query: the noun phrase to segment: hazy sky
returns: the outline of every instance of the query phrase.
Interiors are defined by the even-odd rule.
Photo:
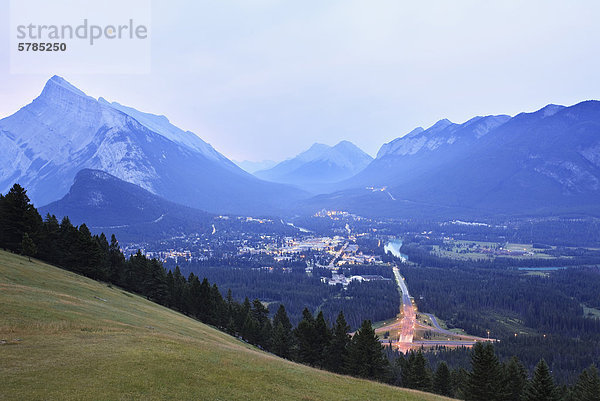
[[[443,117],[460,123],[475,115],[508,114],[535,110],[549,103],[570,105],[586,99],[600,99],[600,1],[579,1],[381,1],[276,1],[272,0],[208,1],[152,1],[152,73],[135,75],[57,73],[93,97],[101,96],[149,112],[166,115],[176,126],[193,131],[231,159],[280,160],[308,148],[314,141],[332,145],[346,138],[374,156],[381,145],[419,126],[427,127]],[[8,64],[8,0],[0,0],[0,32],[3,43],[0,55],[0,117],[10,115],[38,95],[49,75],[10,75]]]

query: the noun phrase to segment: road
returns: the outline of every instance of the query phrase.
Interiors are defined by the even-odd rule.
[[[334,262],[339,258],[340,258],[343,252],[346,248],[348,246],[349,242],[346,242],[340,249],[331,261],[327,267],[330,269],[334,268]]]
[[[427,316],[431,319],[432,323],[436,329],[437,332],[443,334],[454,336],[458,334],[451,331],[442,328],[439,324],[436,317],[433,314],[427,313],[424,314]]]
[[[431,320],[435,328],[435,332],[442,334],[461,338],[459,339],[467,342],[474,341],[495,341],[494,339],[486,338],[463,334],[459,334],[442,328],[439,324],[436,317],[432,314],[426,313],[426,314]]]
[[[424,324],[417,321],[416,308],[412,298],[410,296],[405,280],[400,274],[398,268],[394,266],[393,271],[397,283],[402,294],[401,316],[394,321],[376,329],[376,334],[388,332],[392,333],[388,339],[381,339],[382,344],[390,344],[404,353],[415,347],[431,347],[440,346],[453,347],[460,346],[471,347],[478,341],[495,341],[490,339],[486,339],[474,336],[459,334],[453,332],[442,328],[434,315],[430,314],[426,314],[431,320],[433,327]],[[448,339],[424,340],[415,340],[414,337],[416,326],[420,329],[437,333],[448,337]]]
[[[413,346],[413,342],[416,319],[416,311],[412,300],[410,296],[404,279],[400,274],[398,268],[394,266],[393,271],[397,283],[402,293],[402,303],[401,307],[402,313],[401,312],[402,318],[398,318],[395,322],[382,327],[375,331],[379,333],[394,330],[398,330],[398,337],[391,339],[392,343],[399,348],[401,352],[406,352]],[[390,340],[383,340],[383,342]]]

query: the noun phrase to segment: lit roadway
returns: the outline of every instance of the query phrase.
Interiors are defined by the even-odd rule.
[[[396,346],[403,352],[407,352],[413,345],[413,341],[416,319],[416,311],[404,279],[400,274],[398,268],[394,266],[393,271],[397,283],[402,293],[402,303],[401,307],[402,313],[402,318],[397,320],[393,323],[382,327],[376,330],[376,332],[383,332],[393,330],[398,330],[398,338],[392,339],[392,343]]]
[[[329,264],[328,267],[330,269],[335,268],[334,263],[336,259],[340,258],[343,252],[346,248],[348,246],[349,242],[346,242],[340,249],[337,253],[333,258]]]
[[[399,317],[393,322],[376,329],[376,333],[380,334],[386,332],[395,333],[388,339],[381,339],[381,343],[390,344],[405,353],[413,347],[442,346],[463,346],[470,347],[477,341],[495,341],[490,339],[485,339],[480,337],[458,334],[442,328],[433,314],[426,314],[431,320],[434,327],[427,326],[416,321],[416,308],[413,301],[410,296],[405,280],[400,274],[398,268],[394,266],[393,271],[397,283],[402,293],[401,318]],[[415,326],[423,329],[438,333],[448,337],[447,341],[443,339],[437,340],[414,340]]]

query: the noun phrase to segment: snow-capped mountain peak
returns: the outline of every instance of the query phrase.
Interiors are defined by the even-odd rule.
[[[142,112],[130,107],[122,105],[116,102],[109,102],[101,97],[97,100],[101,104],[113,108],[130,116],[136,120],[141,124],[150,130],[161,135],[174,142],[182,145],[199,152],[205,156],[214,160],[219,160],[229,162],[225,157],[215,150],[212,146],[190,131],[185,131],[173,125],[166,116]]]
[[[349,178],[364,168],[372,161],[371,157],[349,141],[342,141],[334,146],[330,146],[318,143],[313,144],[309,149],[299,154],[295,157],[284,161],[269,169],[256,172],[255,175],[266,180],[297,185],[309,190],[313,190],[315,185],[334,182]]]
[[[208,202],[212,202],[208,193],[195,194],[202,189],[202,180],[211,180],[220,175],[232,175],[232,181],[241,176],[245,180],[256,180],[240,169],[193,133],[184,131],[171,124],[166,117],[144,113],[122,105],[92,98],[59,76],[54,76],[48,80],[41,94],[29,104],[10,116],[0,120],[0,192],[5,193],[16,181],[28,189],[29,194],[38,206],[60,198],[68,191],[77,172],[85,168],[102,170],[157,194],[177,196],[177,191],[182,193],[181,203],[195,205],[201,198]]]

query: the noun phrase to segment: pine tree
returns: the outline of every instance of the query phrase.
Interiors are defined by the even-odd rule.
[[[451,375],[452,386],[453,396],[459,399],[466,399],[466,388],[468,383],[469,375],[463,367],[452,370]]]
[[[438,394],[446,396],[453,396],[451,378],[451,374],[446,362],[442,361],[438,366],[435,372],[433,382],[433,390]]]
[[[318,356],[316,365],[322,368],[325,364],[326,358],[326,351],[330,344],[331,340],[331,332],[324,318],[324,314],[320,310],[314,324],[314,345],[315,351]]]
[[[525,392],[524,401],[559,401],[559,398],[555,384],[549,370],[548,366],[543,359],[536,366],[533,377]]]
[[[200,288],[201,284],[197,276],[192,273],[190,273],[187,281],[188,283],[184,297],[186,301],[184,301],[186,309],[190,315],[199,318],[198,301],[200,297]]]
[[[383,352],[383,348],[369,320],[365,320],[359,329],[354,335],[350,343],[348,353],[347,372],[352,375],[378,380],[384,380],[389,363]]]
[[[41,232],[42,222],[41,217],[35,208],[30,202],[25,189],[18,184],[14,184],[7,194],[0,199],[0,232],[0,246],[9,250],[19,253],[22,251],[21,247],[24,234],[28,233],[31,238],[35,242],[37,235]]]
[[[54,215],[47,214],[45,218],[39,240],[37,244],[38,246],[38,257],[43,260],[53,264],[59,264],[60,257],[59,236],[59,231],[60,227],[57,219]]]
[[[234,316],[236,327],[238,328],[240,336],[244,337],[243,332],[243,328],[246,322],[246,317],[250,314],[251,306],[249,299],[245,297],[244,301],[236,311]]]
[[[416,355],[414,351],[412,351],[408,354],[408,358],[399,360],[401,364],[401,370],[402,386],[408,388],[414,388],[413,379],[414,381],[414,375],[413,371],[415,363]]]
[[[226,313],[227,324],[226,322],[226,330],[228,333],[233,335],[237,333],[238,329],[235,322],[236,308],[238,304],[234,302],[232,292],[229,288],[227,294],[225,301]]]
[[[23,236],[21,246],[23,256],[27,256],[29,261],[31,262],[31,257],[36,255],[35,254],[37,253],[37,248],[35,244],[28,234],[29,233],[24,233]]]
[[[172,270],[169,270],[166,275],[166,280],[168,295],[168,300],[166,305],[169,307],[174,309],[175,307],[176,292],[175,287],[175,281]]]
[[[97,266],[98,272],[98,278],[110,282],[109,273],[110,275],[110,257],[109,244],[106,237],[104,233],[100,233],[102,234],[94,236],[94,240],[96,245],[96,249],[98,253],[98,257],[99,261]]]
[[[600,379],[596,367],[592,365],[581,373],[574,387],[573,392],[574,399],[581,401],[600,401]]]
[[[241,335],[245,340],[251,344],[257,344],[259,337],[259,326],[257,321],[253,318],[251,313],[248,313],[246,316],[241,329]]]
[[[293,341],[292,326],[288,317],[284,306],[280,305],[273,319],[273,331],[271,348],[273,353],[284,358],[291,358],[292,353]]]
[[[527,371],[516,356],[513,356],[505,366],[504,369],[504,375],[506,383],[507,397],[507,401],[520,401],[523,395],[527,382]]]
[[[119,285],[123,285],[125,270],[125,258],[123,254],[120,249],[120,246],[114,234],[111,234],[111,240],[109,246],[109,263],[108,280]]]
[[[210,295],[210,285],[207,279],[208,278],[204,278],[201,283],[198,290],[197,296],[195,300],[195,307],[198,318],[203,322],[211,324],[215,323],[211,321],[210,314],[211,307],[210,303],[211,299]]]
[[[316,335],[315,334],[315,323],[314,318],[308,309],[305,307],[302,313],[303,318],[298,324],[294,331],[294,334],[296,338],[297,346],[297,352],[296,354],[299,362],[315,366],[320,356],[318,354],[314,344]]]
[[[85,224],[81,224],[76,235],[77,241],[74,245],[73,256],[75,260],[74,266],[78,272],[88,277],[95,279],[100,279],[98,266],[101,260],[100,251],[97,244],[93,239],[90,231]]]
[[[173,275],[174,284],[173,297],[172,301],[175,308],[180,311],[186,313],[185,299],[184,301],[187,285],[188,284],[185,278],[181,273],[179,266],[176,266]]]
[[[213,284],[210,290],[210,307],[211,309],[209,313],[210,319],[215,326],[219,327],[223,327],[228,323],[227,316],[227,309],[225,303],[219,290],[217,285]]]
[[[471,362],[472,370],[469,374],[465,394],[467,401],[493,401],[502,399],[501,393],[502,381],[502,374],[499,362],[494,351],[493,345],[489,343],[485,345],[479,342],[474,345],[471,357]]]
[[[163,267],[157,259],[153,259],[151,260],[146,260],[147,266],[147,274],[144,286],[144,293],[147,297],[149,299],[161,304],[167,303],[168,295],[168,291],[167,278]]]
[[[432,387],[432,378],[431,372],[429,368],[428,363],[423,354],[421,350],[416,353],[414,353],[414,357],[411,361],[409,358],[409,363],[413,366],[409,367],[411,388],[423,391],[431,391]]]
[[[326,351],[326,358],[325,365],[328,370],[338,373],[344,373],[348,354],[348,348],[351,339],[348,333],[350,329],[345,319],[345,316],[341,310],[336,320],[336,323],[332,331],[332,337],[329,346]]]
[[[255,337],[254,344],[258,345],[264,349],[270,349],[270,343],[272,332],[272,327],[271,322],[269,318],[269,311],[267,307],[265,307],[259,299],[255,299],[252,304],[251,314],[253,319],[256,323],[256,332]]]

